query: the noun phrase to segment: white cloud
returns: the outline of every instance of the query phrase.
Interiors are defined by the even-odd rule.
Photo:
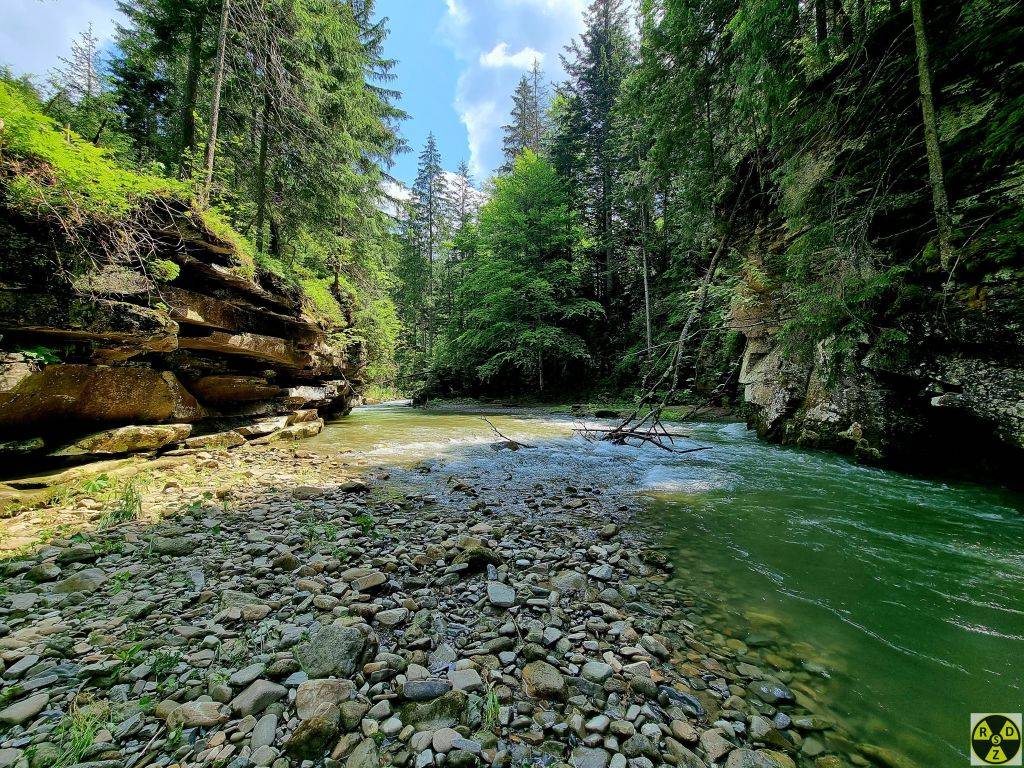
[[[448,11],[438,30],[440,38],[463,64],[453,104],[467,130],[473,174],[481,181],[503,162],[501,147],[501,127],[507,120],[513,91],[522,71],[531,67],[535,58],[544,64],[546,77],[555,83],[565,78],[559,56],[566,45],[583,30],[583,17],[589,0],[447,0]]]
[[[444,175],[446,184],[449,190],[453,194],[457,194],[463,184],[466,184],[466,198],[469,210],[476,212],[488,201],[489,197],[487,193],[473,186],[468,178],[462,176],[455,172],[445,170]]]
[[[483,66],[492,68],[511,67],[522,69],[529,69],[535,61],[543,64],[545,54],[528,46],[515,53],[510,53],[508,43],[501,42],[488,52],[480,55],[479,62]]]
[[[446,0],[447,10],[449,19],[457,24],[465,24],[468,20],[468,13],[464,7],[459,4],[459,0]]]
[[[388,215],[397,219],[400,215],[403,204],[412,200],[413,196],[412,191],[403,183],[384,179],[381,184],[381,194],[377,206]]]
[[[73,40],[91,24],[101,47],[109,47],[115,33],[115,21],[122,19],[116,8],[116,0],[0,0],[0,63],[10,65],[16,72],[37,75],[37,82],[42,82],[49,71],[58,65],[59,56],[68,56]]]
[[[472,174],[478,179],[483,178],[491,172],[485,153],[493,136],[499,133],[503,122],[503,117],[495,100],[481,100],[468,96],[465,92],[465,74],[459,82],[455,103],[461,121],[466,127],[470,156],[469,163]]]

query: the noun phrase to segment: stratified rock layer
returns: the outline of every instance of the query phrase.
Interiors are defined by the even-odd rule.
[[[747,340],[739,381],[748,410],[749,423],[762,437],[784,443],[843,451],[873,463],[888,463],[932,470],[1003,471],[1024,459],[1024,320],[1024,301],[1012,282],[987,274],[975,284],[953,285],[940,314],[924,308],[888,320],[898,333],[864,339],[852,349],[837,349],[833,339],[821,340],[811,360],[789,353],[776,339],[782,313],[774,304],[769,291],[733,310],[732,326],[743,332]]]
[[[192,447],[238,442],[250,438],[296,438],[319,432],[319,416],[346,413],[358,397],[361,350],[337,346],[327,325],[310,314],[301,290],[272,275],[245,265],[232,246],[209,232],[198,232],[189,218],[173,211],[157,235],[158,257],[177,266],[172,280],[157,282],[144,267],[106,262],[98,255],[95,270],[69,283],[0,266],[0,455],[10,461],[34,462],[46,455],[66,461],[170,448],[191,436]],[[42,254],[45,239],[27,223],[12,219],[6,225],[21,230],[27,242],[38,237]]]

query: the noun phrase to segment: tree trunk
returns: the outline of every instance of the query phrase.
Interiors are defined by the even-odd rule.
[[[209,133],[206,152],[204,184],[200,193],[200,202],[205,207],[208,203],[213,177],[218,127],[221,92],[224,78],[227,30],[230,11],[230,0],[223,0],[218,43],[218,50],[216,67],[214,77],[214,84]]]
[[[432,346],[434,330],[434,324],[433,320],[434,306],[433,300],[434,280],[435,200],[435,187],[436,179],[431,179],[428,194],[428,220],[427,224],[428,234],[428,264],[427,287],[427,299],[424,313],[426,337],[425,351],[429,355]]]
[[[105,129],[109,121],[109,117],[103,117],[97,129],[91,142],[95,146],[99,146],[99,142],[103,132]]]
[[[848,48],[852,45],[852,33],[850,19],[843,4],[843,0],[833,0],[832,4],[833,16],[833,28],[839,32],[840,50],[844,50]]]
[[[268,218],[270,234],[270,238],[269,251],[272,256],[279,259],[282,253],[282,246],[279,225],[272,213]]]
[[[815,40],[819,45],[825,42],[827,38],[827,27],[826,4],[827,0],[815,0],[814,6],[815,26]]]
[[[921,5],[921,0],[911,0],[917,59],[918,75],[925,140],[929,171],[929,180],[932,191],[932,198],[938,233],[940,261],[943,270],[948,272],[953,262],[952,229],[950,209],[944,181],[944,175],[939,143],[928,58],[928,51]]]
[[[649,276],[648,249],[647,235],[649,227],[649,213],[645,198],[641,197],[641,240],[640,244],[643,275],[643,283],[645,314],[646,355],[649,362],[652,357],[652,333],[651,310]],[[643,193],[646,194],[646,188]]]
[[[263,252],[265,220],[266,216],[268,152],[269,138],[269,125],[271,106],[271,97],[269,88],[265,88],[261,123],[257,183],[256,241],[257,247],[257,252]]]
[[[179,179],[186,179],[190,172],[190,154],[195,145],[196,133],[195,111],[197,106],[198,87],[201,70],[203,31],[205,24],[206,12],[205,8],[193,22],[190,32],[187,67],[181,114],[181,136],[179,149],[181,157],[179,167]]]
[[[602,219],[601,224],[604,279],[605,307],[610,306],[615,290],[614,274],[612,268],[611,215],[611,184],[610,173],[607,166],[602,170]],[[602,161],[607,164],[607,157]]]

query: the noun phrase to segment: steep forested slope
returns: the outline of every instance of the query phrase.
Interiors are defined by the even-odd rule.
[[[186,184],[118,167],[93,144],[59,129],[34,106],[29,95],[0,82],[0,114],[4,115],[3,154],[0,158],[0,237],[6,246],[0,268],[0,446],[5,472],[17,471],[22,461],[38,465],[43,456],[63,460],[151,451],[187,440],[190,447],[227,446],[274,433],[281,437],[319,429],[315,407],[328,414],[351,408],[365,361],[360,347],[343,323],[324,313],[299,281],[278,276],[254,260],[251,246],[213,211],[198,206]]]
[[[1024,387],[1024,334],[1022,201],[1024,169],[1021,164],[1022,74],[1020,10],[1009,6],[945,3],[932,6],[928,27],[946,191],[952,206],[953,254],[943,264],[924,148],[915,44],[906,13],[893,15],[866,39],[863,47],[810,82],[791,106],[785,134],[769,164],[755,167],[755,184],[738,203],[745,214],[737,233],[741,280],[732,303],[731,325],[747,338],[740,381],[760,433],[789,442],[852,450],[869,459],[973,464],[1018,462],[1024,445],[1021,397]],[[969,461],[955,447],[971,445]]]
[[[384,207],[384,170],[399,147],[397,93],[387,88],[392,64],[380,52],[387,25],[376,17],[372,2],[326,3],[312,0],[169,0],[119,3],[123,20],[114,50],[103,55],[91,31],[84,32],[45,85],[37,78],[0,71],[0,444],[5,473],[46,462],[154,451],[178,445],[199,449],[314,434],[323,424],[319,416],[348,411],[366,379],[388,373],[398,324],[388,292],[392,229]]]

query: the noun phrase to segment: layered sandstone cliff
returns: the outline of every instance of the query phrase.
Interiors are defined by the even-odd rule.
[[[333,334],[329,324],[312,316],[301,290],[259,267],[248,267],[234,245],[203,226],[186,209],[167,206],[148,224],[152,250],[143,261],[112,259],[100,250],[89,268],[70,280],[53,278],[53,271],[10,268],[47,261],[54,234],[31,219],[8,213],[0,221],[4,241],[19,248],[0,270],[0,459],[8,471],[46,459],[66,461],[179,447],[230,447],[248,440],[299,437],[318,431],[323,417],[346,413],[358,397],[361,350]],[[163,264],[158,278],[152,264]]]

